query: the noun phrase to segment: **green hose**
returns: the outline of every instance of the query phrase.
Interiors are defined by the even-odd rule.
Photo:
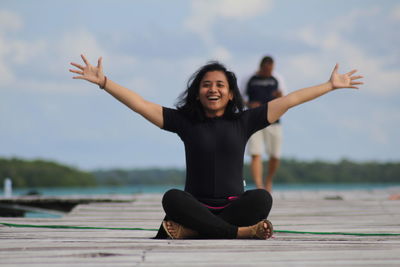
[[[146,228],[130,228],[108,227],[100,227],[78,226],[56,225],[38,225],[24,224],[2,223],[0,221],[0,225],[11,227],[30,228],[40,228],[63,229],[85,229],[96,230],[100,229],[107,230],[126,230],[147,231],[158,231],[158,229]],[[365,233],[331,232],[318,232],[302,231],[280,230],[274,230],[275,233],[281,233],[302,234],[325,235],[339,235],[362,236],[400,236],[400,233]]]

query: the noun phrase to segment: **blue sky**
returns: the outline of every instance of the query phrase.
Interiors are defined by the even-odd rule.
[[[176,135],[158,129],[93,85],[81,80],[72,80],[69,71],[69,62],[80,62],[79,54],[84,53],[93,62],[103,55],[104,71],[109,78],[137,92],[147,99],[171,108],[190,75],[203,64],[214,59],[222,61],[242,79],[256,70],[260,58],[267,54],[274,56],[277,70],[285,79],[289,91],[327,81],[335,63],[339,62],[342,73],[356,67],[365,77],[363,89],[335,91],[317,100],[290,110],[283,119],[284,133],[283,156],[306,160],[318,159],[336,161],[345,158],[358,161],[374,160],[383,161],[400,161],[400,33],[400,3],[396,1],[374,1],[362,0],[330,1],[218,0],[196,1],[161,0],[139,1],[27,1],[13,1],[1,0],[0,8],[0,157],[42,158],[54,160],[84,169],[121,167],[126,168],[155,166],[164,167],[184,167],[184,146]]]

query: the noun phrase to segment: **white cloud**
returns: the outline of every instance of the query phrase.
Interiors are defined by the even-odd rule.
[[[84,85],[78,83],[72,84],[70,79],[73,75],[68,72],[68,68],[74,68],[68,64],[71,62],[83,63],[79,55],[84,53],[92,64],[97,64],[98,57],[103,56],[105,71],[118,73],[132,66],[137,61],[131,56],[118,54],[118,51],[109,54],[97,40],[94,34],[84,29],[72,30],[66,33],[60,33],[61,37],[57,36],[51,40],[26,40],[20,37],[12,37],[9,33],[22,30],[23,23],[16,14],[7,13],[9,23],[8,27],[3,26],[0,32],[0,89],[7,90],[12,84],[13,90],[45,91],[50,93],[59,92],[68,92],[76,94],[88,94],[89,92],[83,89]],[[24,79],[16,79],[23,74]],[[2,17],[0,21],[5,20]]]
[[[211,6],[210,5],[209,1],[192,1],[192,13],[190,17],[186,20],[184,24],[186,28],[200,35],[200,36],[206,44],[211,43],[213,39],[210,32],[210,28],[215,19],[216,13],[215,15],[215,10],[207,10],[207,6]]]
[[[345,117],[338,118],[333,123],[337,125],[340,129],[344,129],[350,135],[357,135],[361,137],[365,136],[371,143],[381,145],[390,145],[396,138],[396,134],[392,131],[393,127],[391,127],[394,121],[400,121],[400,112],[389,108],[384,110],[371,110],[366,113],[369,123],[366,122],[356,115],[349,114]]]
[[[390,18],[391,16],[391,20],[392,19],[396,21],[400,21],[400,5],[395,6],[392,10]]]
[[[326,73],[324,69],[321,66],[321,58],[315,55],[315,53],[304,53],[297,55],[291,56],[285,64],[284,64],[289,73],[297,73],[298,77],[303,81],[310,81],[308,80],[314,81],[318,78],[323,77],[327,77],[329,73]]]
[[[376,109],[371,112],[370,120],[375,123],[369,124],[367,134],[368,132],[368,136],[372,142],[382,145],[388,145],[397,143],[399,132],[398,127],[394,126],[395,122],[400,122],[400,110],[393,108],[387,108],[383,109]]]
[[[184,23],[184,26],[189,30],[199,35],[202,40],[209,49],[212,57],[225,60],[231,58],[230,52],[225,48],[216,42],[213,34],[212,27],[218,19],[225,18],[236,20],[242,20],[257,16],[267,11],[271,8],[273,1],[271,0],[249,0],[245,1],[223,0],[206,0],[202,1],[194,0],[192,2],[191,14]]]
[[[9,41],[6,37],[6,34],[11,31],[19,30],[23,25],[22,20],[18,15],[12,12],[5,10],[0,10],[0,74],[1,72],[0,79],[0,86],[7,84],[11,82],[15,79],[15,76],[10,65],[7,63],[6,57],[12,54],[12,46]]]
[[[132,73],[131,70],[139,64],[137,59],[132,55],[124,53],[123,54],[119,53],[119,50],[109,51],[104,47],[98,39],[95,34],[85,29],[80,29],[64,33],[60,41],[55,44],[53,53],[57,56],[56,66],[52,70],[55,76],[65,72],[70,68],[75,68],[69,64],[71,61],[80,64],[84,64],[80,56],[82,54],[86,56],[92,65],[97,65],[99,56],[103,58],[103,70],[106,75],[114,77],[126,76]],[[142,78],[133,78],[134,81],[138,81],[140,85],[145,85],[146,83]],[[129,79],[128,82],[132,82]]]
[[[84,29],[76,29],[62,34],[62,36],[53,44],[51,49],[44,59],[47,64],[46,70],[49,74],[49,79],[47,82],[51,83],[50,79],[55,79],[59,80],[63,78],[68,79],[74,75],[67,70],[76,68],[71,66],[69,62],[73,62],[84,65],[80,55],[84,54],[92,65],[97,65],[97,61],[100,56],[103,56],[103,61],[109,58],[109,54],[105,51],[97,40],[94,34]],[[68,90],[68,85],[62,85],[57,90],[61,91]],[[69,92],[79,93],[77,92],[79,91],[73,90]],[[81,85],[76,84],[78,89]]]
[[[216,13],[221,16],[229,18],[242,19],[258,15],[262,13],[267,9],[272,7],[272,0],[251,0],[243,1],[227,0],[213,1],[211,0],[209,4],[215,4]]]
[[[15,76],[5,63],[4,64],[0,58],[0,74],[1,72],[0,79],[0,87],[4,85],[6,85],[10,83],[11,81],[15,80]]]
[[[0,10],[0,86],[3,86],[11,83],[16,80],[16,67],[26,64],[35,57],[40,57],[41,53],[45,51],[47,46],[43,40],[31,41],[20,40],[9,37],[10,33],[18,32],[22,29],[24,25],[22,20],[16,13]]]
[[[13,12],[6,10],[0,10],[0,33],[2,32],[13,31],[21,29],[23,26],[23,22],[20,16]]]
[[[154,83],[148,79],[144,77],[137,76],[137,77],[130,78],[132,79],[126,81],[126,85],[124,82],[124,86],[134,89],[135,92],[144,97],[148,98],[157,96],[157,89]]]
[[[327,25],[319,25],[307,26],[297,32],[296,37],[305,44],[314,48],[312,53],[306,53],[295,56],[288,60],[289,65],[294,69],[300,69],[305,76],[304,78],[321,77],[323,69],[319,68],[324,61],[334,64],[337,60],[342,66],[341,71],[349,71],[345,68],[358,68],[364,77],[365,86],[363,86],[364,91],[376,95],[389,95],[398,94],[398,87],[400,83],[400,68],[390,68],[386,65],[395,54],[372,54],[365,49],[362,43],[357,42],[346,35],[360,19],[376,14],[379,10],[372,8],[372,10],[358,10],[346,16],[336,18]],[[351,35],[355,35],[358,33],[350,31]]]
[[[259,15],[268,10],[272,5],[272,0],[267,1],[265,0],[250,0],[244,1],[222,0],[203,0],[205,1],[194,0],[192,3],[192,15],[186,20],[185,25],[188,29],[200,35],[206,43],[213,39],[211,33],[211,26],[217,19],[221,18],[240,19],[244,19]]]
[[[73,91],[78,92],[81,88],[74,91],[75,86],[68,84],[69,81],[64,83],[57,79],[60,76],[68,77],[68,64],[72,56],[78,57],[82,52],[89,51],[93,55],[105,54],[91,34],[84,31],[80,31],[72,33],[68,33],[58,42],[53,43],[42,40],[26,40],[9,37],[6,32],[0,35],[0,86],[4,89],[8,89],[10,84],[16,90],[44,91],[53,92]],[[20,70],[20,66],[24,66],[30,70],[28,74]],[[25,79],[18,79],[15,77],[23,75]],[[47,79],[42,79],[45,75]],[[13,29],[18,27],[11,28],[9,30]]]
[[[212,54],[212,58],[220,61],[225,62],[231,59],[232,57],[231,53],[227,49],[222,46],[217,46],[213,48]]]
[[[1,72],[0,79],[0,86],[3,85],[7,84],[12,81],[13,81],[15,76],[14,75],[11,68],[12,67],[8,65],[5,58],[10,52],[9,43],[7,39],[0,32],[0,74]]]
[[[43,40],[39,40],[31,42],[23,40],[17,40],[10,43],[11,49],[14,55],[13,58],[13,62],[17,64],[25,64],[31,60],[36,57],[41,57],[39,56],[46,52],[47,47],[47,43]]]
[[[319,42],[319,40],[315,31],[314,27],[310,26],[306,26],[296,31],[298,32],[295,33],[295,38],[296,38],[300,41],[301,41],[305,44],[311,46],[317,46]]]
[[[85,54],[88,58],[97,63],[98,56],[106,57],[107,55],[106,51],[104,50],[96,39],[95,35],[84,29],[74,31],[70,32],[64,34],[60,41],[56,45],[57,49],[61,55],[69,57],[72,56],[78,56],[81,54]]]
[[[347,32],[351,32],[356,35],[355,28],[355,27],[359,25],[360,21],[360,19],[365,18],[374,19],[373,16],[378,16],[384,11],[378,6],[370,6],[367,8],[357,8],[352,10],[348,13],[335,19],[335,20],[330,22],[329,29],[337,31],[343,33]]]

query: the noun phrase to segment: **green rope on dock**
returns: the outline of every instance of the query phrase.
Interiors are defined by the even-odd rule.
[[[104,227],[97,227],[81,226],[77,226],[57,225],[38,225],[22,224],[4,223],[0,223],[2,225],[10,227],[31,228],[41,228],[62,229],[89,229],[93,230],[95,229],[116,230],[131,230],[152,231],[158,231],[158,229],[142,228],[124,228]]]
[[[38,225],[24,224],[2,223],[0,221],[0,225],[11,227],[30,228],[40,228],[63,229],[87,229],[96,230],[100,229],[109,230],[127,230],[148,231],[158,231],[158,229],[146,228],[129,228],[107,227],[100,227],[78,226],[56,225]],[[337,232],[318,232],[302,231],[280,230],[274,230],[275,233],[281,233],[302,234],[325,235],[340,235],[363,236],[400,236],[400,233],[359,233]]]
[[[274,230],[274,232],[281,233],[303,234],[323,235],[342,235],[361,236],[400,236],[400,233],[361,233],[341,232],[315,232],[301,231],[281,230]]]

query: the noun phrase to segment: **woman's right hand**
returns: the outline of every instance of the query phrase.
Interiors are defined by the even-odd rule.
[[[332,73],[329,81],[333,88],[334,91],[334,89],[345,88],[349,88],[358,89],[358,85],[362,85],[364,83],[357,80],[359,80],[360,79],[364,77],[360,75],[354,75],[357,71],[358,70],[353,70],[347,73],[343,74],[339,74],[338,71],[339,66],[340,65],[336,64]]]
[[[105,77],[103,73],[102,66],[102,57],[99,58],[97,66],[94,66],[90,64],[84,55],[80,55],[82,59],[85,64],[85,66],[75,63],[69,63],[72,65],[79,69],[80,70],[73,69],[69,69],[70,72],[75,73],[80,75],[78,76],[74,76],[73,79],[82,79],[96,84],[100,86],[105,84]]]

